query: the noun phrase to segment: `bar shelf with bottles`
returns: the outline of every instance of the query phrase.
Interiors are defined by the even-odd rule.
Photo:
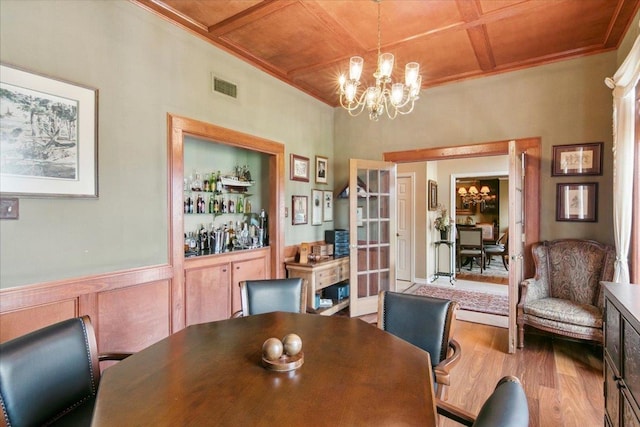
[[[184,214],[190,216],[203,216],[210,215],[211,220],[208,224],[200,223],[191,231],[185,230],[185,236],[184,248],[186,257],[210,255],[234,251],[252,249],[268,246],[268,221],[266,211],[262,208],[259,213],[254,213],[250,199],[251,194],[245,192],[255,183],[251,180],[248,167],[235,167],[234,175],[223,175],[219,172],[203,175],[195,171],[192,175],[184,180]]]

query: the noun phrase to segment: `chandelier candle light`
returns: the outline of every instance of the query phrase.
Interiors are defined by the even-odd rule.
[[[468,191],[463,187],[459,187],[458,193],[461,197],[463,203],[476,205],[476,204],[485,202],[495,198],[495,195],[489,195],[490,191],[489,187],[485,185],[481,187],[480,192],[475,185],[470,186]]]
[[[375,80],[375,86],[368,87],[358,95],[358,89],[360,85],[360,80],[365,60],[359,56],[350,57],[349,76],[348,80],[343,74],[339,78],[341,106],[347,110],[351,116],[356,116],[363,112],[366,107],[369,113],[369,119],[376,121],[385,112],[390,119],[394,119],[399,114],[407,114],[413,111],[415,101],[419,98],[419,94],[421,87],[420,65],[416,62],[411,62],[405,65],[405,83],[393,83],[391,76],[394,66],[394,55],[389,53],[381,54],[380,7],[381,0],[372,0],[378,4],[378,41],[377,45],[378,61],[377,68],[374,74]]]

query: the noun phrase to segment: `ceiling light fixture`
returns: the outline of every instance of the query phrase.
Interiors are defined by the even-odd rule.
[[[458,188],[458,194],[461,198],[464,204],[471,204],[475,205],[479,203],[483,203],[496,198],[496,195],[489,195],[491,189],[486,185],[482,186],[479,192],[475,185],[471,185],[468,190],[463,187]]]
[[[351,116],[357,116],[367,109],[371,120],[377,121],[380,116],[385,112],[390,119],[394,119],[399,114],[410,114],[413,110],[415,101],[419,98],[419,94],[421,87],[420,65],[416,62],[411,62],[405,65],[405,83],[392,83],[391,76],[394,66],[394,54],[387,53],[381,54],[381,31],[380,6],[381,0],[372,0],[378,4],[378,18],[377,22],[378,38],[377,48],[378,62],[376,71],[373,75],[375,79],[375,86],[367,87],[362,93],[358,94],[358,88],[360,84],[360,78],[364,64],[364,59],[359,56],[350,57],[349,76],[348,80],[344,74],[339,77],[341,106],[347,110]]]

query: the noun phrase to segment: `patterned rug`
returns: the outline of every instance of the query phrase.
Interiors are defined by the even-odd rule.
[[[478,265],[474,262],[472,270],[469,270],[469,265],[463,266],[460,270],[456,272],[456,276],[458,279],[490,283],[508,285],[508,270],[505,269],[500,257],[493,257],[485,270],[481,273]]]
[[[418,295],[423,295],[432,297],[450,299],[458,302],[461,309],[466,310],[497,315],[508,316],[508,297],[485,292],[466,290],[436,286],[421,286],[416,289],[414,293]]]

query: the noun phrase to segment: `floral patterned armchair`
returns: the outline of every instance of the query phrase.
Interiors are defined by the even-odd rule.
[[[532,252],[536,268],[535,278],[524,280],[520,285],[520,299],[517,306],[517,316],[519,348],[524,348],[524,326],[528,325],[538,329],[578,339],[593,341],[603,343],[603,293],[600,281],[612,281],[614,273],[615,249],[611,246],[590,240],[563,239],[559,240],[539,242],[533,245]]]

